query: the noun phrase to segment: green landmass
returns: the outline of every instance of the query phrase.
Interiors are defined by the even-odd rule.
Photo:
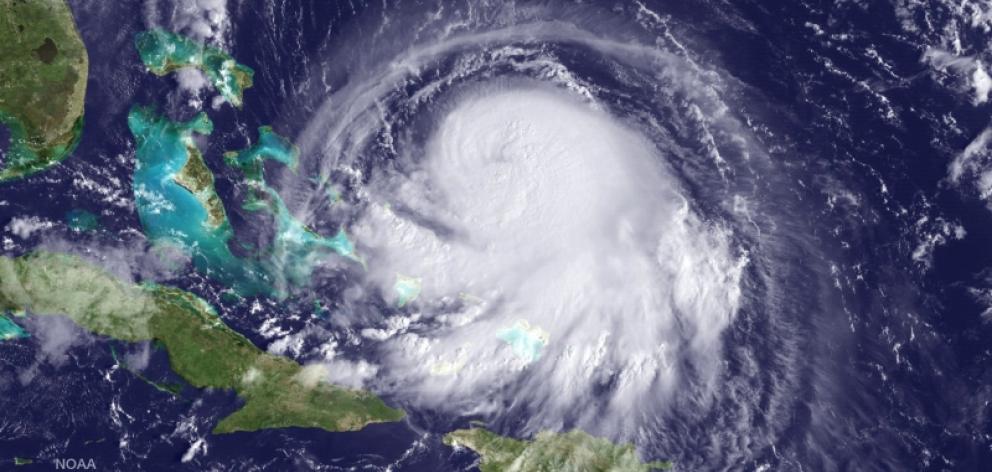
[[[148,70],[157,75],[162,76],[181,68],[192,67],[200,69],[224,99],[237,107],[241,108],[243,101],[243,91],[253,85],[254,71],[249,67],[238,63],[228,54],[222,50],[206,46],[182,35],[156,28],[151,30],[138,33],[135,38],[135,44],[141,58]]]
[[[203,202],[211,220],[216,220],[210,222],[211,226],[218,226],[223,220],[225,216],[222,204],[214,188],[214,178],[212,173],[206,165],[201,153],[197,147],[191,143],[187,148],[189,156],[186,163],[174,177],[175,181],[195,195]]]
[[[194,134],[209,135],[213,130],[213,123],[205,113],[201,112],[188,122],[173,122],[158,114],[150,107],[134,106],[129,114],[128,123],[138,140],[139,148],[149,142],[175,152],[160,156],[154,156],[147,162],[139,158],[139,165],[173,170],[172,174],[165,173],[177,184],[190,193],[206,211],[206,219],[204,223],[209,229],[216,230],[227,224],[227,216],[222,202],[215,190],[213,173],[208,169],[201,152],[194,139]],[[175,142],[174,146],[166,146],[162,143],[167,140]],[[183,163],[178,169],[173,168],[174,161]]]
[[[88,72],[88,59],[87,52],[74,23],[71,12],[64,0],[0,0],[0,59],[0,122],[10,130],[10,145],[0,164],[0,181],[10,180],[43,170],[63,160],[72,152],[79,140],[83,122],[83,108]]]
[[[175,182],[190,192],[201,204],[207,211],[207,225],[212,228],[219,228],[227,223],[227,216],[222,202],[215,190],[213,173],[208,168],[201,152],[193,139],[193,133],[208,135],[213,132],[213,124],[206,114],[201,112],[188,125],[188,130],[179,131],[181,140],[186,150],[187,159],[184,165],[173,177]],[[154,114],[151,110],[139,107],[135,113],[143,113]]]
[[[520,440],[501,436],[480,427],[453,431],[444,437],[444,443],[453,446],[463,446],[473,450],[481,456],[480,468],[482,472],[517,472],[544,471],[567,472],[637,472],[671,468],[671,463],[666,461],[644,463],[639,459],[633,444],[616,445],[605,439],[597,438],[578,430],[563,433],[541,432],[533,440]]]
[[[224,324],[207,302],[189,293],[169,287],[127,283],[74,256],[45,252],[38,252],[16,258],[0,257],[0,312],[23,310],[36,315],[64,315],[91,332],[130,342],[153,340],[166,348],[173,371],[196,388],[232,389],[246,402],[241,408],[219,422],[214,429],[215,434],[285,427],[306,427],[337,431],[358,430],[371,423],[395,421],[403,418],[404,412],[389,407],[369,392],[332,386],[319,380],[323,373],[287,358],[266,353]]]

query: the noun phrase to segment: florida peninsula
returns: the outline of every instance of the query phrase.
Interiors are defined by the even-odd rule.
[[[0,0],[0,108],[0,125],[7,128],[10,140],[5,153],[0,153],[0,182],[18,178],[46,169],[62,161],[73,151],[80,138],[83,122],[83,107],[89,67],[87,51],[76,28],[70,9],[64,0],[34,1]]]

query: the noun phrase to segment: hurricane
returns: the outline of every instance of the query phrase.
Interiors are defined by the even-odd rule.
[[[342,33],[360,35],[370,46],[359,53],[332,53],[321,66],[348,72],[327,93],[300,138],[308,174],[320,174],[319,185],[306,185],[287,175],[280,187],[298,201],[301,214],[330,213],[346,222],[365,262],[341,322],[375,353],[368,385],[418,407],[457,416],[474,415],[519,434],[578,428],[637,445],[650,456],[677,453],[678,462],[714,468],[777,455],[780,464],[805,462],[811,456],[828,468],[844,461],[815,449],[819,441],[790,437],[797,420],[817,424],[816,433],[840,442],[860,427],[833,418],[847,395],[872,395],[868,390],[836,391],[846,367],[829,347],[857,342],[847,312],[858,297],[849,286],[856,264],[825,226],[841,231],[866,204],[847,191],[845,169],[823,168],[808,176],[817,163],[801,153],[798,117],[780,117],[761,100],[761,93],[713,63],[704,65],[690,45],[678,39],[669,21],[638,2],[615,10],[594,5],[514,5],[473,3],[363,19],[376,25]],[[326,206],[328,188],[347,189],[344,203]]]
[[[95,23],[110,7],[70,1],[91,68],[82,135],[68,160],[0,190],[0,316],[0,362],[12,346],[39,354],[1,363],[25,390],[50,370],[109,394],[112,418],[97,424],[120,448],[95,456],[102,466],[171,456],[178,470],[476,470],[499,470],[508,450],[520,453],[508,470],[530,470],[546,450],[569,450],[566,462],[605,451],[628,462],[611,470],[979,470],[989,457],[990,215],[989,34],[992,14],[975,2],[800,2],[794,6],[757,2],[418,1],[264,2],[162,0],[136,5],[118,34]],[[20,160],[41,156],[18,140],[22,129],[11,127]],[[121,312],[141,319],[140,329],[119,330]],[[84,358],[100,367],[69,372],[67,360]],[[116,45],[128,59],[95,51],[94,44]],[[154,426],[137,426],[143,411],[155,411]],[[43,294],[60,290],[65,300],[41,302]],[[168,395],[153,401],[134,384]],[[15,397],[14,383],[0,380],[0,391]],[[148,310],[122,309],[129,296]],[[34,273],[26,264],[58,264]],[[0,420],[0,451],[9,431]]]

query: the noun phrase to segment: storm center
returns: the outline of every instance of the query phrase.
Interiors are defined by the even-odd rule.
[[[471,402],[472,395],[507,382],[536,382],[526,392],[536,401],[573,401],[607,384],[613,398],[605,408],[636,406],[636,396],[672,390],[677,378],[676,357],[683,352],[709,353],[715,348],[718,335],[736,310],[741,262],[733,256],[724,233],[706,225],[693,215],[651,143],[593,106],[551,90],[510,90],[464,100],[440,122],[418,172],[381,181],[374,190],[378,197],[355,229],[356,238],[367,247],[371,277],[382,294],[399,306],[415,304],[415,321],[401,330],[367,330],[365,335],[387,340],[402,371],[419,373],[424,400],[440,400],[455,396]],[[418,329],[418,324],[430,323],[432,329]]]

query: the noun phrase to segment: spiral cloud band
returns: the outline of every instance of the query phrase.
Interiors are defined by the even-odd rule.
[[[495,390],[517,383],[517,401],[531,402],[543,412],[534,418],[545,428],[602,389],[611,392],[600,408],[583,412],[586,427],[624,417],[648,397],[655,399],[678,385],[680,358],[685,357],[703,371],[715,370],[721,330],[733,319],[739,296],[739,280],[744,262],[720,229],[703,223],[693,214],[647,140],[613,122],[607,114],[560,92],[538,89],[506,89],[461,101],[441,122],[429,146],[421,170],[376,186],[384,191],[363,216],[354,233],[370,250],[369,268],[381,292],[390,296],[398,274],[418,278],[420,323],[431,323],[431,331],[398,333],[389,341],[390,363],[404,389],[415,388],[427,402],[464,408],[492,401]],[[536,337],[531,344],[506,340],[515,336]]]

